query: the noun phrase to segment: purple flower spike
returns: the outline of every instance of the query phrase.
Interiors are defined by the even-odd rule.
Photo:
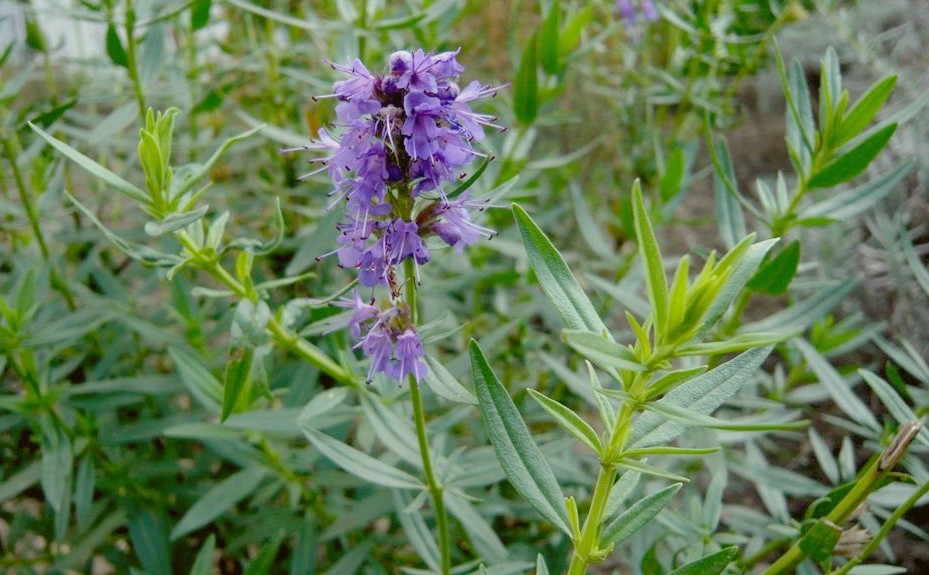
[[[473,144],[484,139],[486,128],[503,129],[493,116],[476,112],[470,107],[480,99],[492,97],[500,89],[473,81],[462,89],[457,82],[464,68],[458,61],[459,50],[431,54],[419,49],[392,52],[382,75],[373,73],[358,59],[348,66],[329,63],[348,77],[335,83],[330,97],[337,99],[338,132],[319,130],[318,139],[304,146],[281,151],[311,150],[320,154],[310,162],[316,166],[300,180],[325,171],[333,183],[328,209],[343,204],[345,217],[337,227],[339,247],[326,255],[337,255],[341,267],[357,271],[359,285],[371,288],[385,287],[390,295],[387,302],[363,301],[356,291],[333,304],[352,311],[347,327],[358,348],[371,360],[367,379],[380,372],[398,381],[410,376],[420,382],[427,372],[422,344],[402,296],[412,277],[399,278],[395,267],[412,259],[416,285],[420,282],[419,267],[433,258],[425,240],[432,234],[459,251],[483,238],[490,238],[494,232],[472,222],[472,213],[487,207],[486,202],[472,201],[467,191],[450,201],[444,187],[467,177],[466,169],[476,156],[488,157],[472,148]]]

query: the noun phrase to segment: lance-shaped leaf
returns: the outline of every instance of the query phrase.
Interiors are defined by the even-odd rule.
[[[598,436],[591,426],[576,413],[559,402],[548,397],[532,389],[527,389],[529,395],[564,428],[576,438],[588,446],[599,455],[602,451],[602,446]]]
[[[718,575],[723,572],[726,568],[738,555],[738,548],[734,546],[725,548],[720,551],[707,555],[695,561],[686,564],[676,569],[667,575]]]
[[[887,144],[897,128],[897,124],[889,124],[863,138],[860,142],[854,141],[848,144],[855,144],[855,146],[839,155],[814,174],[808,182],[808,188],[825,188],[832,187],[849,180],[863,172]]]
[[[494,374],[476,341],[472,340],[470,344],[471,361],[475,388],[485,425],[492,444],[506,476],[517,491],[542,515],[567,534],[571,535],[563,494],[557,480],[539,448],[533,440],[515,405],[506,390]]]
[[[638,244],[639,254],[646,272],[645,277],[648,297],[652,306],[656,332],[660,337],[666,333],[669,305],[668,285],[659,248],[644,202],[640,183],[637,179],[633,186],[633,198],[632,202],[635,232]]]
[[[613,521],[604,529],[601,539],[601,548],[621,542],[643,527],[649,522],[662,510],[681,487],[682,483],[675,483],[636,502]]]
[[[562,332],[562,339],[571,347],[604,369],[619,369],[631,371],[642,371],[646,369],[638,362],[634,353],[625,346],[617,343],[603,335],[584,330],[575,330],[567,329]]]
[[[122,178],[72,147],[47,133],[33,123],[28,122],[29,126],[40,136],[70,159],[92,174],[112,186],[118,191],[144,205],[148,205],[150,200],[145,192]]]
[[[234,474],[216,485],[203,495],[185,514],[171,532],[170,536],[171,540],[175,540],[205,525],[234,506],[240,501],[254,492],[266,474],[266,468],[257,466],[244,469]]]
[[[706,414],[710,414],[741,389],[742,385],[754,375],[772,348],[765,347],[750,350],[706,373],[681,384],[656,403],[681,407],[686,407],[691,411]],[[665,444],[682,434],[686,428],[684,424],[668,420],[663,416],[656,413],[644,413],[635,420],[629,444],[630,448],[642,448]]]
[[[848,384],[834,367],[811,345],[800,337],[792,341],[802,353],[810,367],[821,383],[842,411],[852,418],[852,420],[877,432],[881,427],[868,406],[854,394]]]
[[[524,210],[514,203],[512,208],[519,231],[531,265],[538,279],[541,288],[552,302],[568,328],[578,330],[585,330],[597,333],[609,333],[597,311],[578,284],[576,278],[568,267],[564,259],[552,243]]]
[[[346,471],[367,481],[388,487],[414,489],[424,488],[423,484],[416,478],[410,474],[389,465],[346,444],[334,438],[308,426],[302,426],[302,431],[320,452]]]

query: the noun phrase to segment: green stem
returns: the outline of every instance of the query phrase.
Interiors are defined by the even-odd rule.
[[[136,41],[134,32],[136,17],[131,0],[127,0],[125,21],[126,43],[127,44],[126,51],[127,67],[134,93],[139,109],[140,118],[144,119],[146,115],[146,103],[139,76],[138,69],[138,61],[136,51]]]
[[[874,457],[864,470],[852,489],[824,519],[840,527],[852,516],[855,511],[880,484],[881,480],[891,471],[891,467],[881,468],[879,457]],[[785,553],[766,570],[763,575],[777,575],[793,573],[797,565],[801,563],[807,556],[800,546],[800,538],[798,538]]]
[[[845,575],[875,552],[881,543],[894,527],[897,522],[925,495],[929,492],[929,480],[918,489],[900,506],[891,514],[882,526],[880,530],[871,540],[858,555],[837,571],[832,575]]]
[[[356,379],[350,372],[334,361],[321,350],[281,324],[276,317],[272,316],[269,320],[266,328],[271,334],[280,348],[291,351],[301,358],[337,380],[352,385],[358,385]],[[227,272],[214,258],[203,255],[191,238],[182,230],[174,235],[195,260],[198,267],[211,275],[238,297],[256,301],[258,296]]]
[[[451,546],[448,517],[444,501],[444,488],[438,481],[432,464],[421,391],[415,376],[410,374],[409,380],[410,392],[414,415],[414,420],[419,448],[426,482],[432,501],[439,538],[438,544],[441,558],[441,575],[448,575],[451,570]],[[408,259],[404,262],[407,303],[410,309],[411,322],[415,325],[418,319],[417,302],[417,286],[414,274],[414,263],[412,259]]]
[[[16,153],[10,138],[14,137],[11,133],[2,135],[4,152],[10,164],[22,204],[37,242],[44,261],[49,264],[51,283],[64,298],[68,307],[73,312],[76,308],[75,300],[67,284],[58,274],[55,268],[50,262],[50,254],[40,225],[34,198],[25,184],[16,159]]]
[[[601,465],[588,513],[583,525],[579,540],[575,542],[575,547],[568,570],[568,575],[583,575],[599,549],[601,529],[608,500],[617,476],[617,470],[614,462],[616,454],[621,453],[628,438],[635,409],[631,402],[625,402],[622,407],[605,453],[601,460]]]

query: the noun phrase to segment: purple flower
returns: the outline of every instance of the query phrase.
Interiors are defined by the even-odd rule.
[[[361,330],[362,325],[368,322],[374,318],[381,312],[380,308],[373,305],[362,300],[356,290],[352,290],[352,298],[341,298],[332,303],[336,306],[353,309],[353,314],[349,321],[349,331],[351,336],[356,340],[360,338]]]
[[[439,148],[436,140],[437,130],[437,120],[441,118],[442,110],[441,102],[438,98],[429,96],[422,92],[410,92],[404,99],[404,108],[407,117],[400,132],[405,138],[405,148],[411,159],[431,158]]]
[[[487,202],[471,201],[469,192],[465,191],[457,198],[453,200],[447,200],[437,205],[431,215],[431,221],[426,225],[449,245],[454,247],[459,253],[466,247],[475,243],[481,238],[489,239],[494,236],[494,231],[471,222],[470,216],[471,212],[483,210],[487,206]]]
[[[418,382],[424,378],[428,370],[426,365],[423,360],[424,352],[422,344],[418,334],[409,328],[396,338],[396,350],[395,377],[398,381],[402,381],[407,375],[413,375]]]
[[[645,21],[651,22],[659,20],[659,14],[653,0],[616,0],[614,8],[618,16],[626,21],[627,27],[632,27],[637,22],[640,12]]]

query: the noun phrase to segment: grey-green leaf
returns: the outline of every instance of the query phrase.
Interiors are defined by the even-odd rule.
[[[589,331],[596,333],[609,333],[597,311],[578,284],[577,280],[567,265],[564,259],[552,243],[524,210],[516,204],[512,204],[512,208],[519,231],[531,265],[538,279],[541,288],[552,302],[568,328]]]
[[[149,196],[143,191],[72,147],[47,133],[29,121],[29,126],[41,137],[66,156],[96,177],[101,179],[125,195],[145,205],[149,205]]]
[[[697,560],[686,564],[672,571],[669,575],[718,575],[723,572],[726,568],[737,556],[739,551],[737,547],[733,546],[722,549],[722,550],[705,556]]]
[[[389,487],[411,489],[420,489],[424,487],[421,481],[408,473],[391,466],[313,428],[304,426],[302,430],[315,447],[324,455],[346,471],[370,482]]]
[[[543,394],[532,389],[527,389],[530,396],[550,415],[572,435],[589,447],[597,454],[601,454],[602,446],[599,437],[592,427],[576,413],[559,402],[548,397]]]
[[[183,516],[171,532],[170,536],[171,540],[175,540],[207,524],[234,506],[240,501],[253,493],[266,474],[265,468],[256,466],[243,469],[217,484],[204,494]]]
[[[606,370],[617,369],[632,371],[641,371],[645,369],[638,361],[633,352],[625,346],[617,343],[605,336],[585,330],[564,329],[562,333],[563,340],[573,349]]]
[[[507,477],[515,489],[542,515],[570,537],[571,532],[561,489],[552,471],[537,445],[533,440],[514,403],[491,369],[477,343],[473,339],[470,344],[470,352],[475,388],[485,425],[492,444]]]
[[[618,543],[624,540],[646,525],[662,510],[681,487],[682,483],[675,483],[638,501],[616,518],[604,529],[601,539],[601,546],[606,546]]]

